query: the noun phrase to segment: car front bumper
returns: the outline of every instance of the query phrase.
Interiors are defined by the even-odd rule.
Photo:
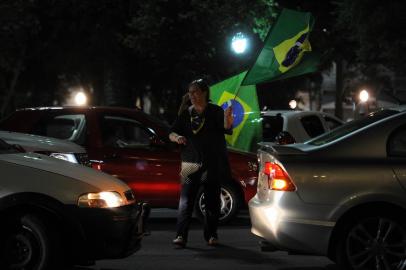
[[[274,247],[274,249],[306,254],[327,255],[330,236],[335,223],[327,221],[327,219],[321,218],[329,207],[314,205],[309,205],[302,202],[298,195],[294,192],[268,191],[273,193],[267,200],[260,200],[257,195],[250,200],[249,205],[250,216],[252,227],[251,229],[252,233],[264,239]]]
[[[136,252],[140,247],[145,230],[146,221],[149,215],[149,205],[144,203],[140,203],[109,209],[81,208],[74,209],[75,215],[81,226],[84,237],[84,243],[88,260],[124,258]]]

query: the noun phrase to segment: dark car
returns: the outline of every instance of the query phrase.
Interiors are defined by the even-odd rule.
[[[147,201],[153,207],[177,208],[180,189],[179,175],[180,167],[180,148],[168,140],[169,127],[162,122],[138,110],[132,109],[105,107],[60,107],[58,108],[31,108],[18,110],[1,122],[0,129],[35,134],[69,140],[85,147],[94,168],[110,174],[124,181],[135,191],[137,198],[143,201]],[[222,180],[221,209],[221,222],[227,222],[256,194],[257,162],[255,154],[233,151],[229,150],[229,158],[232,171],[233,181]],[[204,196],[200,193],[195,212],[200,216],[204,208]]]

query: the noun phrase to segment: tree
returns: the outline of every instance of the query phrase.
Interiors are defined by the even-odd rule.
[[[4,88],[0,90],[3,94],[0,110],[0,116],[3,116],[11,99],[14,94],[18,80],[25,67],[25,62],[29,45],[38,38],[39,26],[38,22],[32,12],[33,5],[32,2],[21,0],[9,0],[0,2],[0,19],[1,23],[0,34],[0,51],[2,52],[0,55],[0,80],[4,81]]]
[[[185,90],[186,83],[199,76],[207,75],[209,82],[214,83],[243,70],[249,66],[261,46],[260,36],[267,32],[275,14],[273,1],[269,0],[243,1],[245,0],[231,1],[212,0],[206,1],[176,0],[172,1],[162,0],[151,0],[151,1],[139,3],[134,10],[127,28],[121,34],[122,44],[131,50],[133,57],[139,62],[134,67],[134,75],[146,85],[150,85],[153,93],[159,97],[164,96],[160,101],[167,108],[175,108]],[[232,35],[239,31],[243,31],[252,37],[255,42],[250,54],[239,58],[232,54],[229,47]],[[140,74],[147,74],[141,77]]]
[[[337,2],[337,27],[341,32],[344,40],[354,45],[352,48],[355,54],[355,61],[367,65],[374,65],[381,64],[390,68],[394,71],[401,74],[405,72],[404,65],[406,58],[405,49],[406,51],[406,37],[404,34],[404,28],[406,25],[405,12],[406,14],[406,6],[403,1],[399,0],[386,1],[370,0],[360,0],[356,1],[346,0],[341,0]]]
[[[84,85],[90,85],[100,93],[99,98],[102,103],[102,94],[108,80],[114,77],[117,86],[122,80],[115,78],[117,74],[125,74],[124,70],[126,65],[124,48],[120,46],[117,33],[128,22],[129,7],[133,1],[121,0],[82,1],[72,0],[59,1],[47,0],[36,0],[28,1],[17,1],[3,1],[0,5],[0,19],[2,23],[0,30],[0,48],[3,52],[0,56],[0,87],[4,85],[0,91],[4,93],[0,115],[15,107],[13,100],[17,101],[17,105],[26,104],[30,106],[43,105],[49,106],[55,101],[61,103],[66,90],[58,90],[61,86],[77,84]]]
[[[186,0],[154,0],[141,2],[133,0],[67,0],[63,1],[45,0],[5,0],[0,6],[0,18],[5,26],[0,29],[0,47],[4,53],[0,57],[0,86],[7,84],[7,96],[3,101],[3,112],[21,104],[38,105],[49,105],[55,101],[61,103],[65,90],[57,90],[73,84],[91,85],[97,94],[97,104],[103,103],[108,95],[117,94],[124,96],[116,105],[132,106],[134,96],[141,96],[149,88],[159,103],[169,102],[166,107],[176,111],[176,106],[173,101],[178,100],[187,82],[204,73],[212,83],[218,81],[249,66],[261,44],[260,37],[265,35],[275,14],[272,0],[239,1],[233,3],[217,0],[204,1]],[[231,54],[229,47],[231,36],[238,31],[246,31],[254,40],[251,54],[239,58]]]

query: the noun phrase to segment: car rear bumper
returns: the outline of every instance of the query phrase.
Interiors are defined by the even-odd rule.
[[[146,204],[139,203],[116,208],[106,209],[75,208],[75,215],[81,225],[85,239],[87,258],[91,260],[104,259],[113,259],[126,257],[137,251],[140,247],[141,241],[145,231],[145,224],[149,214],[149,206]]]
[[[252,227],[250,232],[264,239],[271,244],[274,248],[298,253],[324,255],[327,255],[330,236],[335,223],[313,218],[315,217],[306,217],[303,212],[307,211],[310,213],[320,210],[320,208],[312,209],[312,206],[304,205],[295,193],[293,191],[285,196],[278,197],[278,200],[260,201],[257,196],[253,197],[249,203],[249,209]]]

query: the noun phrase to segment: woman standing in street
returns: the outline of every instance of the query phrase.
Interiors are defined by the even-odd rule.
[[[198,190],[202,186],[206,205],[204,217],[204,237],[208,244],[213,246],[218,244],[217,226],[220,213],[220,194],[221,190],[220,181],[231,178],[230,168],[228,162],[226,143],[224,134],[232,134],[232,129],[233,119],[231,106],[224,111],[220,106],[209,103],[209,86],[202,80],[195,80],[189,84],[188,95],[192,105],[180,112],[173,126],[172,131],[169,136],[170,140],[182,145],[181,157],[182,161],[180,176],[181,176],[181,191],[179,203],[177,226],[177,234],[172,243],[183,248],[187,242],[189,227]]]

